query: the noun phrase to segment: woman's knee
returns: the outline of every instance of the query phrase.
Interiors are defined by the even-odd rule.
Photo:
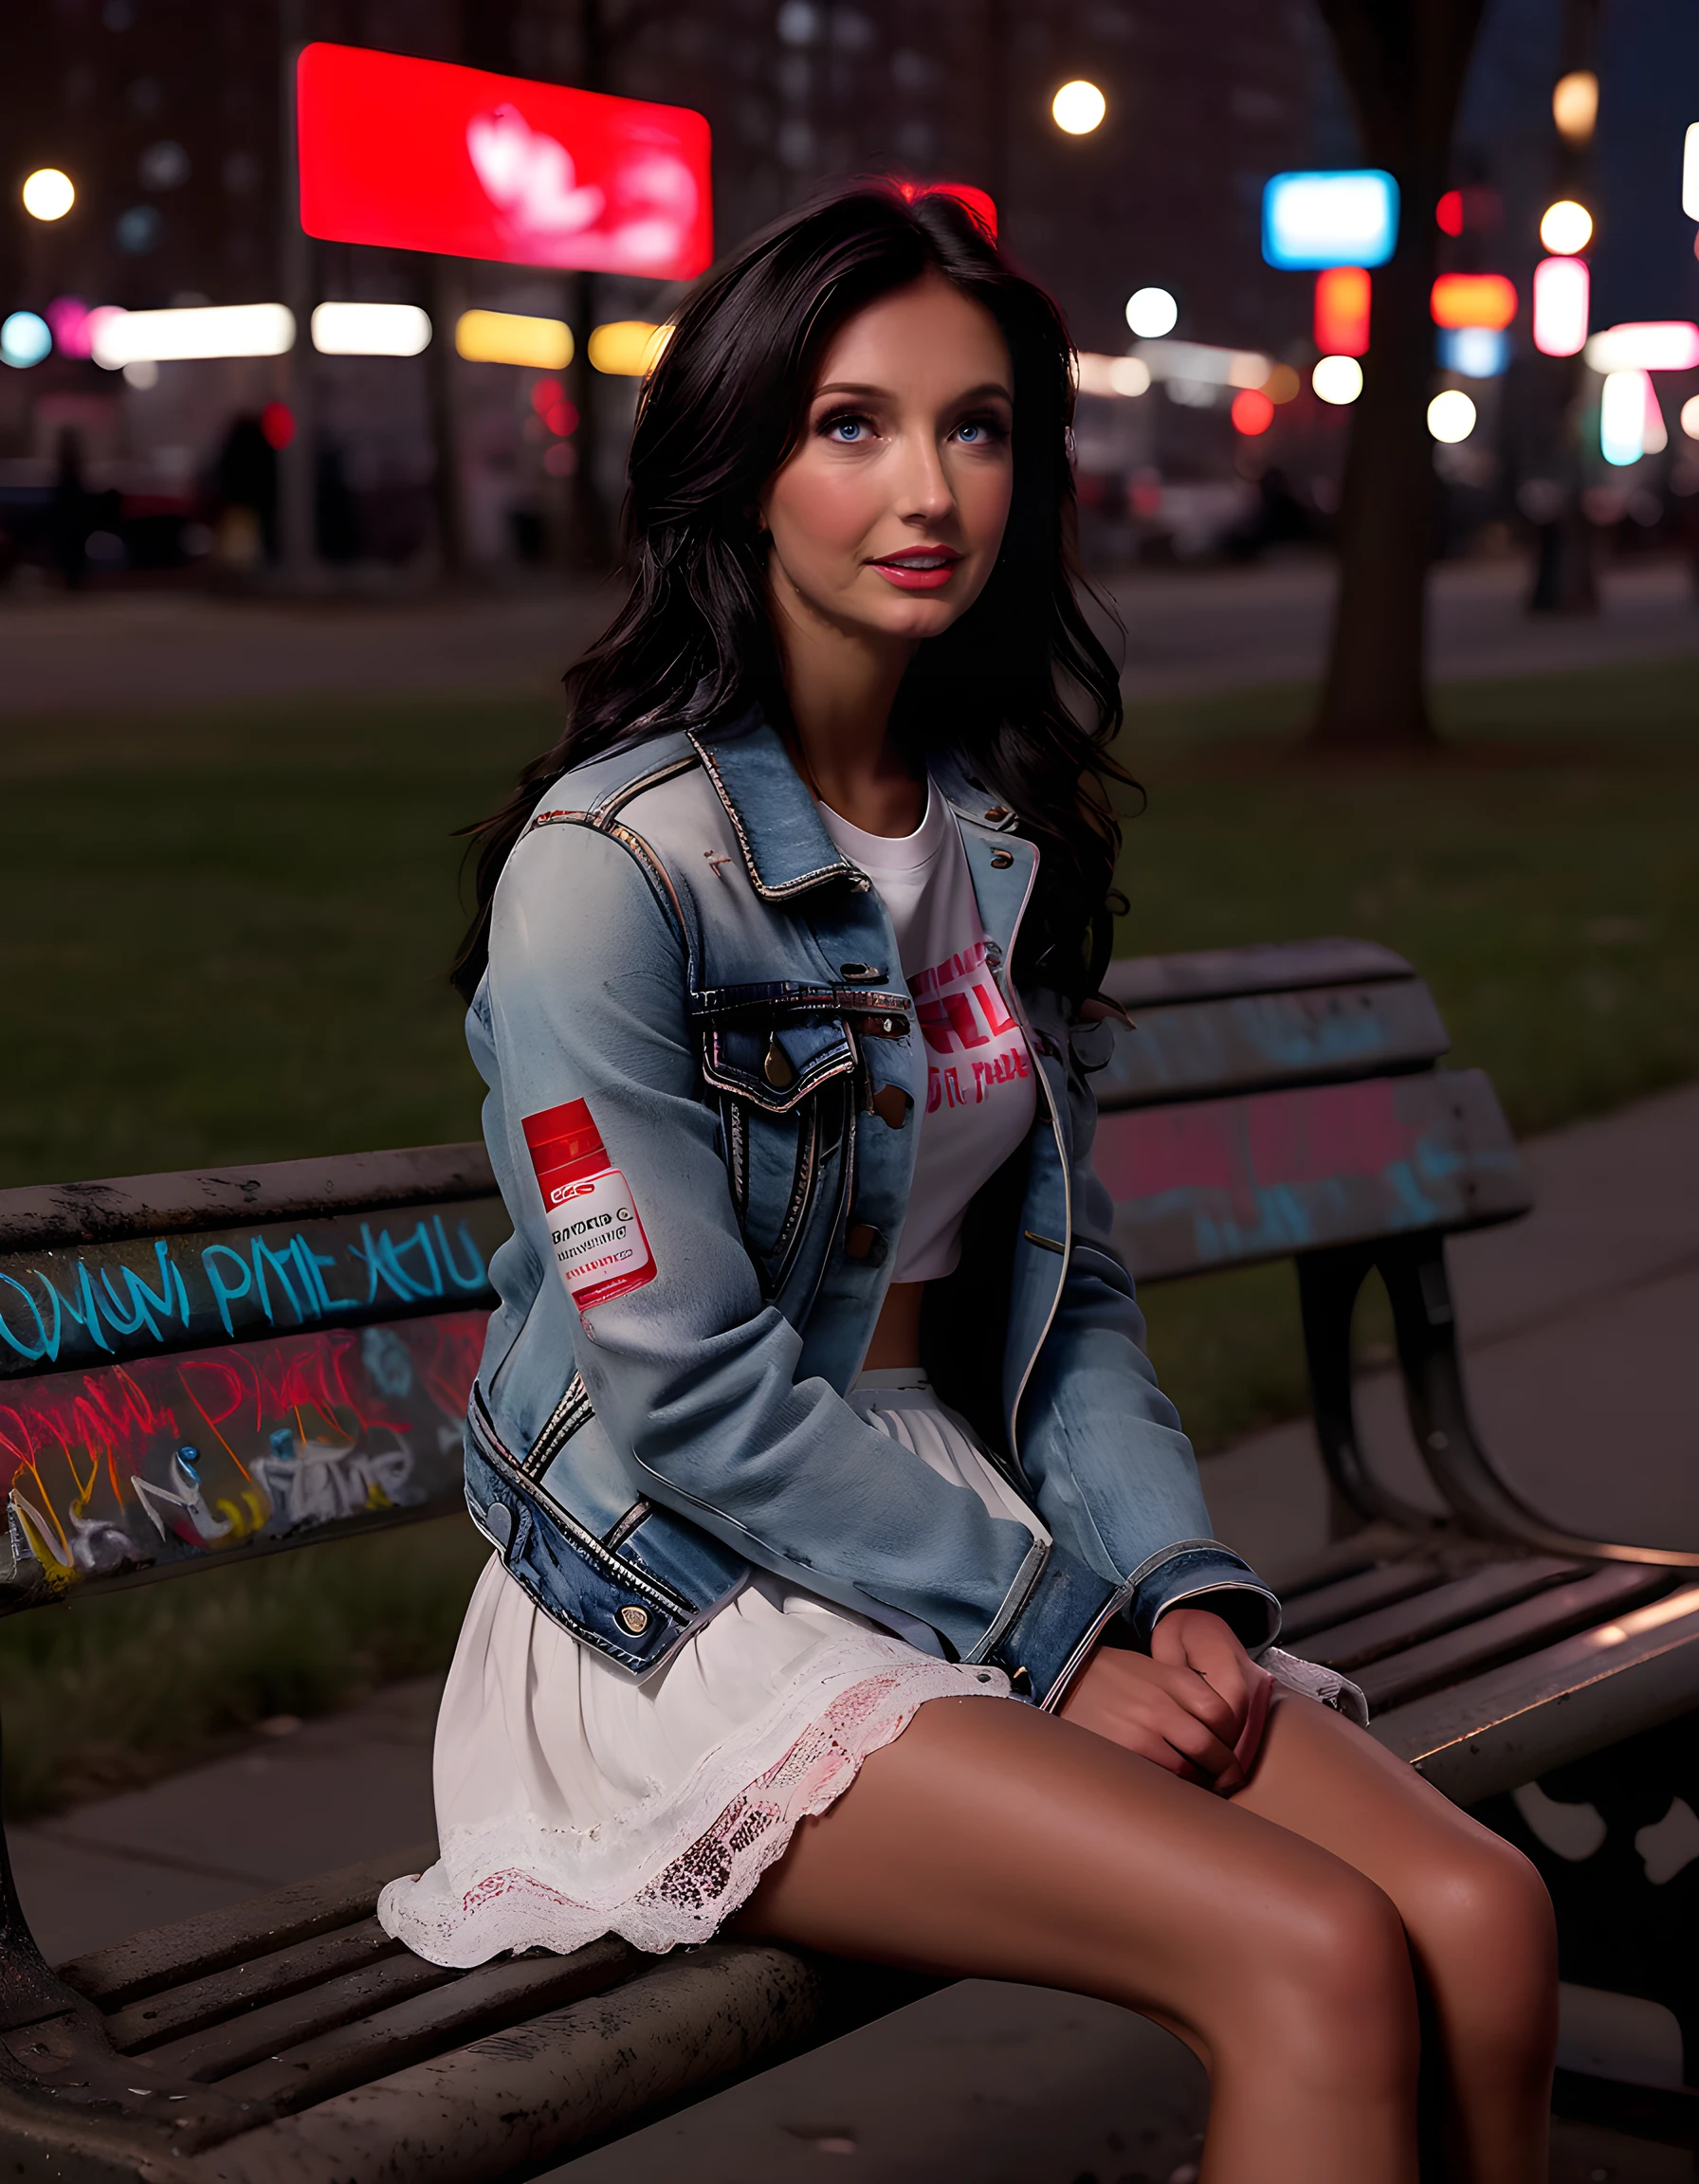
[[[1256,1960],[1245,1993],[1258,2046],[1278,2045],[1287,2069],[1318,2086],[1347,2082],[1360,2091],[1374,2085],[1393,2090],[1413,2082],[1419,2036],[1415,1986],[1404,1927],[1395,1904],[1376,1884],[1343,1863],[1319,1855],[1290,1886],[1266,1894]]]
[[[1428,1863],[1404,1909],[1416,1956],[1445,2016],[1477,2045],[1489,2039],[1544,2048],[1555,2039],[1557,1949],[1554,1911],[1546,1888],[1533,1866],[1512,1846],[1470,1821]]]

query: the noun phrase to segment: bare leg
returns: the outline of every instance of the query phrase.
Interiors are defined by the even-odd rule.
[[[1174,1776],[1095,1735],[1013,1702],[936,1700],[923,1706],[901,1739],[868,1759],[856,1783],[824,1816],[805,1823],[739,1919],[734,1930],[947,1974],[1023,1980],[1097,1995],[1172,2022],[1208,2057],[1215,2085],[1203,2175],[1212,2184],[1415,2184],[1417,2004],[1404,1933],[1391,1900],[1352,1866],[1297,1833]]]
[[[1397,1905],[1433,2007],[1446,2065],[1448,2174],[1471,2184],[1544,2184],[1551,2081],[1557,2025],[1556,1938],[1549,1897],[1533,1867],[1514,1848],[1471,1819],[1367,1736],[1326,1709],[1303,1699],[1277,1700],[1251,1780],[1233,1802],[1326,1848],[1375,1882]]]

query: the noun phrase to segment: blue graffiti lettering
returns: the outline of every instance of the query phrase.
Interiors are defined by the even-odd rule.
[[[449,1280],[457,1288],[469,1293],[481,1292],[487,1284],[486,1265],[465,1220],[458,1225],[457,1235],[464,1247],[471,1267],[470,1274],[463,1274],[455,1263],[453,1253],[445,1231],[442,1216],[437,1215],[432,1222],[442,1261]]]
[[[38,1338],[33,1346],[19,1336],[9,1322],[4,1310],[0,1308],[0,1336],[12,1351],[28,1361],[38,1361],[48,1356],[48,1338],[39,1307],[27,1289],[9,1275],[0,1274],[0,1283],[17,1293],[33,1321]]]
[[[355,1309],[360,1301],[356,1298],[331,1297],[320,1269],[334,1268],[338,1262],[335,1256],[314,1252],[303,1234],[297,1233],[291,1247],[296,1261],[317,1301],[320,1312],[325,1314]]]
[[[254,1276],[246,1259],[228,1247],[214,1245],[203,1247],[201,1254],[204,1268],[216,1303],[222,1324],[227,1335],[233,1335],[234,1328],[229,1307],[230,1302],[247,1296],[253,1287]],[[240,1281],[238,1287],[229,1285],[221,1277],[215,1259],[228,1262]]]
[[[306,1317],[290,1277],[294,1254],[293,1246],[287,1247],[282,1254],[273,1251],[264,1239],[256,1235],[251,1239],[250,1251],[254,1283],[262,1309],[268,1323],[276,1323],[265,1279],[268,1266],[282,1287],[298,1324]],[[308,1289],[309,1308],[314,1301],[310,1283]]]

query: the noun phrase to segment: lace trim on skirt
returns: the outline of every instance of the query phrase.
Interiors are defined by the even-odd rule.
[[[612,1931],[650,1954],[705,1940],[748,1899],[767,1868],[782,1855],[798,1822],[826,1811],[853,1780],[864,1758],[896,1739],[923,1702],[937,1696],[1007,1697],[1007,1679],[995,1671],[973,1672],[916,1654],[890,1664],[843,1688],[810,1720],[795,1729],[795,1700],[814,1700],[829,1666],[816,1662],[792,1690],[787,1741],[776,1759],[762,1767],[760,1753],[774,1749],[775,1710],[714,1753],[693,1797],[680,1798],[678,1817],[655,1871],[632,1873],[620,1889],[585,1890],[575,1831],[547,1827],[528,1813],[481,1827],[449,1828],[437,1866],[388,1884],[377,1902],[377,1917],[385,1931],[431,1962],[460,1968],[480,1964],[503,1952],[540,1948],[565,1955]]]

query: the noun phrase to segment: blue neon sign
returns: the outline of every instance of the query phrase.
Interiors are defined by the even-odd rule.
[[[1263,201],[1263,254],[1269,264],[1284,269],[1317,270],[1341,265],[1378,266],[1392,255],[1398,233],[1399,192],[1393,175],[1379,170],[1325,172],[1291,172],[1273,175],[1265,187]]]

